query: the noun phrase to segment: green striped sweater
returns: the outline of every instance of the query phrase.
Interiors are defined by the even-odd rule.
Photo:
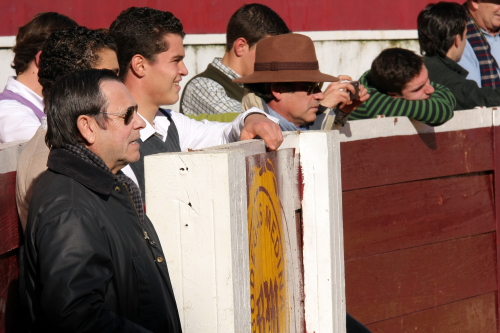
[[[360,82],[368,89],[371,96],[369,100],[364,103],[355,111],[350,114],[349,120],[357,120],[373,118],[383,114],[387,117],[405,116],[415,119],[432,126],[439,126],[452,118],[456,101],[454,96],[448,88],[442,85],[431,82],[435,90],[429,99],[413,101],[399,98],[395,98],[380,92],[370,84],[369,75],[369,70],[360,77]]]

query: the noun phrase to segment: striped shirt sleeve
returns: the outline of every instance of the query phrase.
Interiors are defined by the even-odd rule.
[[[362,105],[355,111],[351,113],[350,120],[356,120],[374,118],[380,115],[384,115],[387,117],[393,117],[404,116],[418,120],[431,126],[439,126],[452,118],[456,101],[454,96],[449,89],[442,85],[431,82],[435,90],[429,99],[416,101],[392,97],[379,91],[373,87],[369,85],[366,79],[367,71],[360,79],[361,83],[367,87],[371,96],[369,100]]]

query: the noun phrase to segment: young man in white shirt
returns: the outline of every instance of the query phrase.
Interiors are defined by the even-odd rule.
[[[25,26],[20,27],[13,50],[15,55],[12,67],[16,70],[16,77],[9,77],[5,89],[0,95],[0,143],[22,140],[26,141],[32,138],[39,127],[43,116],[42,87],[38,81],[38,66],[41,50],[51,33],[58,30],[76,27],[77,23],[68,17],[54,12],[48,12],[39,14]]]
[[[185,55],[183,40],[185,34],[181,21],[171,13],[145,7],[132,7],[122,12],[110,27],[110,33],[117,44],[121,78],[138,104],[138,112],[146,122],[146,127],[141,130],[141,158],[138,162],[131,164],[132,170],[124,168],[123,172],[132,177],[134,173],[144,194],[144,156],[157,153],[187,151],[188,148],[199,149],[241,140],[251,139],[258,136],[265,140],[271,150],[277,149],[283,140],[282,132],[275,120],[261,112],[244,112],[231,123],[223,123],[193,120],[179,113],[159,108],[163,105],[172,105],[179,99],[180,81],[188,72],[183,60]]]

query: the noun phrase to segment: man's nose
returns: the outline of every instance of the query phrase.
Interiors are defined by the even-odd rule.
[[[426,94],[430,95],[435,92],[435,88],[429,83],[428,82],[426,90]]]
[[[324,98],[324,94],[319,88],[318,91],[313,94],[314,99],[317,100],[323,100]]]
[[[146,127],[146,124],[143,118],[139,116],[138,112],[134,112],[133,119],[132,118],[133,128],[136,129],[140,130]]]
[[[182,76],[186,76],[188,74],[188,70],[184,62],[185,61],[181,61],[179,65],[179,74]]]

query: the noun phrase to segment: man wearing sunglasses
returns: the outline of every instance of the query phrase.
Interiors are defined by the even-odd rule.
[[[234,80],[238,83],[244,83],[246,87],[262,99],[265,112],[279,119],[279,124],[283,131],[290,131],[314,129],[331,129],[335,121],[332,109],[336,109],[336,113],[345,115],[350,113],[370,97],[363,85],[359,86],[359,98],[351,100],[349,92],[356,93],[355,87],[348,82],[339,82],[351,78],[346,76],[335,77],[320,72],[313,42],[309,37],[298,34],[285,34],[264,39],[258,42],[256,51],[255,70],[253,74]],[[322,90],[323,82],[332,82],[323,94]]]
[[[24,273],[32,332],[165,332],[180,333],[182,329],[163,251],[154,227],[145,213],[138,186],[120,171],[123,167],[139,159],[139,136],[146,123],[136,112],[136,102],[116,74],[109,70],[90,69],[71,73],[56,81],[45,100],[48,122],[46,141],[51,148],[47,164],[48,170],[42,174],[30,205],[29,221],[26,231]]]

